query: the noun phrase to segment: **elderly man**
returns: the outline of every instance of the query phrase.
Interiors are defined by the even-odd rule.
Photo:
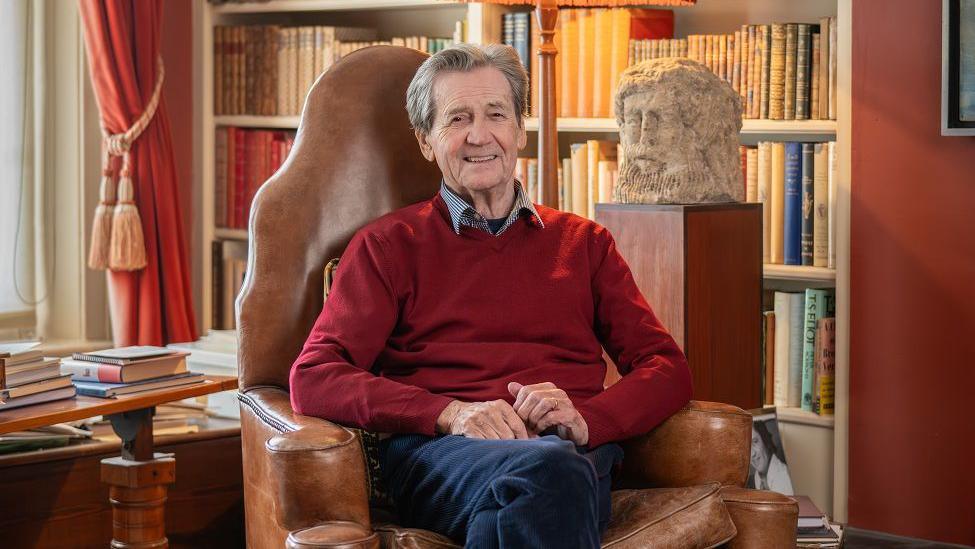
[[[518,152],[527,143],[523,120],[528,88],[527,75],[510,47],[461,45],[435,54],[421,65],[407,91],[407,109],[423,156],[439,165],[443,175],[441,191],[431,199],[393,212],[358,230],[344,253],[332,292],[291,373],[291,398],[295,411],[387,434],[380,447],[381,470],[405,524],[437,531],[471,547],[597,547],[610,516],[610,471],[623,455],[615,442],[647,431],[684,406],[690,398],[690,376],[685,357],[651,311],[606,228],[577,216],[532,203],[513,174]],[[604,391],[604,347],[622,375],[622,380]]]

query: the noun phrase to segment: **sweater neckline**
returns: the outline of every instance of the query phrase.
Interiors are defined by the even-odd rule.
[[[466,238],[484,242],[496,251],[500,251],[511,241],[513,233],[519,233],[525,230],[525,225],[532,225],[531,216],[520,216],[517,221],[507,228],[504,232],[499,235],[495,235],[482,230],[464,225],[460,226],[460,235],[455,234],[448,207],[438,192],[432,200],[434,206],[440,213],[446,225],[448,231],[453,235],[459,238]]]

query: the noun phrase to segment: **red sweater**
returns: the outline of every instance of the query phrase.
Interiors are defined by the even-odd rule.
[[[387,214],[358,231],[343,254],[330,295],[291,372],[291,401],[296,412],[380,432],[434,434],[436,419],[452,399],[468,402],[502,399],[514,403],[506,385],[513,380],[525,385],[549,381],[565,391],[588,424],[591,447],[645,433],[685,405],[691,397],[691,377],[685,356],[651,311],[606,228],[575,215],[538,205],[544,228],[524,216],[498,236],[465,226],[459,236],[453,230],[446,205],[439,196]],[[608,389],[602,387],[607,366],[602,357],[603,346],[624,377]]]

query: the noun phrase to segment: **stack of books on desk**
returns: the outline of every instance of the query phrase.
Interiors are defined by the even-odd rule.
[[[75,389],[72,385],[70,376],[61,374],[59,367],[59,358],[45,358],[40,350],[36,349],[38,341],[4,344],[0,345],[0,411],[28,405],[75,397]]]
[[[808,496],[793,496],[799,506],[799,515],[797,529],[797,548],[808,549],[831,549],[841,547],[843,534],[842,529],[838,524],[831,523],[825,514],[820,511]]]
[[[72,380],[80,395],[108,398],[158,389],[203,382],[203,375],[187,371],[186,358],[188,354],[161,347],[147,346],[134,346],[84,353],[76,353],[69,359],[61,360],[61,372],[72,376]]]

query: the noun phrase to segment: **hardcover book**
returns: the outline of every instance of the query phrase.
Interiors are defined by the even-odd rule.
[[[802,198],[802,164],[801,143],[790,142],[785,144],[784,208],[783,221],[783,242],[784,264],[789,265],[801,265]]]

